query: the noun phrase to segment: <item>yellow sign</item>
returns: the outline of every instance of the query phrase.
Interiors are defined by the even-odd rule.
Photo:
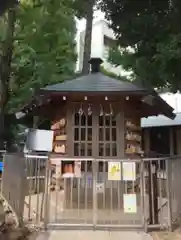
[[[121,180],[121,164],[118,162],[109,162],[108,165],[108,180],[112,180],[117,181]]]

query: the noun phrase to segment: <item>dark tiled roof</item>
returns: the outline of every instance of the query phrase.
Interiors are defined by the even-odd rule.
[[[88,75],[79,77],[72,80],[68,80],[54,85],[46,86],[47,87],[40,89],[45,91],[66,92],[134,92],[147,91],[149,90],[141,86],[136,86],[136,85],[129,82],[119,80],[112,78],[109,77],[99,72],[99,73],[90,74]]]
[[[94,73],[90,74],[84,76],[78,77],[74,79],[65,81],[57,84],[51,85],[45,87],[40,89],[41,90],[37,92],[37,96],[42,95],[39,93],[43,93],[42,97],[43,95],[44,97],[44,93],[49,92],[69,93],[85,93],[83,92],[98,93],[105,92],[109,93],[113,92],[113,93],[117,92],[118,93],[132,93],[132,94],[136,93],[147,96],[151,96],[151,97],[156,100],[154,102],[153,100],[155,107],[160,109],[160,114],[164,114],[166,116],[170,118],[174,118],[176,116],[173,112],[173,108],[166,103],[154,90],[147,88],[141,85],[136,85],[130,82],[118,80],[119,79],[112,78],[103,74],[99,72]],[[35,97],[33,100],[22,109],[20,110],[23,111],[23,112],[30,108],[33,104],[33,103],[37,101]]]

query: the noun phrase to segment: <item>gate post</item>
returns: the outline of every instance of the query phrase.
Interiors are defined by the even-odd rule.
[[[146,202],[145,193],[145,169],[144,164],[145,164],[143,159],[141,159],[140,164],[140,186],[141,202],[141,213],[143,213],[143,223],[144,231],[147,232],[148,232],[148,226],[146,216],[146,205],[145,200]]]
[[[92,167],[93,181],[92,179],[93,183],[92,189],[93,191],[93,224],[94,228],[96,227],[97,223],[97,186],[96,188],[97,182],[97,176],[98,164],[95,158],[92,162]]]
[[[50,188],[49,184],[50,186],[49,182],[50,184],[50,173],[51,169],[50,165],[51,166],[49,158],[47,160],[46,167],[45,182],[45,191],[44,196],[45,194],[44,211],[44,228],[47,229],[47,227],[49,219],[49,215],[50,201],[49,203],[50,197],[50,191],[49,186]]]
[[[171,177],[171,173],[170,175],[171,171],[170,170],[172,169],[170,169],[172,162],[173,160],[174,162],[174,159],[170,160],[168,159],[164,160],[166,161],[166,185],[168,201],[168,225],[169,231],[173,232],[171,231],[173,231],[172,220],[173,222],[172,217],[172,203],[171,190],[171,186],[170,184],[172,180]]]

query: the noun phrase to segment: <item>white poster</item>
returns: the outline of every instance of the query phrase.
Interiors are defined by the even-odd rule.
[[[136,179],[136,166],[135,162],[123,162],[123,180],[126,181],[135,181]]]
[[[136,194],[124,194],[123,197],[124,209],[124,213],[137,213],[137,205],[136,198]]]
[[[121,164],[118,162],[109,162],[108,165],[108,180],[118,181],[121,180]]]

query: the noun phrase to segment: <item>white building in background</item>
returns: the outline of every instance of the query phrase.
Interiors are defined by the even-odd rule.
[[[113,66],[107,61],[108,57],[109,48],[114,45],[115,37],[113,30],[109,28],[107,22],[104,20],[99,20],[93,24],[92,36],[91,57],[97,57],[101,58],[104,62],[103,61],[103,66],[105,69],[118,75],[122,75],[129,76],[128,72],[124,71],[122,67],[115,67]],[[141,123],[142,127],[170,126],[181,125],[181,94],[177,93],[178,94],[166,93],[165,94],[161,94],[161,96],[168,104],[174,108],[177,115],[175,119],[171,120],[166,117],[162,116],[143,118]],[[82,71],[83,61],[84,43],[85,31],[83,31],[78,34],[77,39],[77,48],[78,56],[77,67],[77,71]]]
[[[107,61],[108,57],[109,47],[110,49],[113,45],[115,40],[115,37],[112,29],[108,27],[108,23],[104,20],[99,20],[93,24],[92,36],[91,57],[97,57],[101,58],[104,62],[103,61],[103,66],[105,69],[118,75],[127,75],[129,74],[125,71],[124,71],[122,67],[114,67]],[[85,31],[83,31],[79,33],[77,44],[78,59],[77,66],[77,71],[81,71],[82,69],[83,63],[84,43]]]

